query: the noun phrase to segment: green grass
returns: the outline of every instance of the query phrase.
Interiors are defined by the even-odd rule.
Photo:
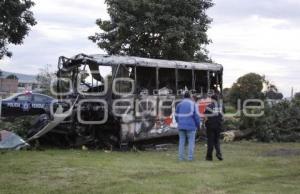
[[[0,154],[0,193],[86,193],[147,193],[152,194],[161,193],[165,194],[182,193],[239,193],[300,193],[300,156],[289,156],[269,157],[261,156],[264,152],[275,149],[284,148],[289,149],[300,148],[300,144],[261,144],[247,142],[224,144],[223,149],[225,161],[204,162],[205,150],[204,145],[197,145],[196,162],[178,162],[176,149],[163,152],[150,151],[146,152],[129,152],[125,153],[119,152],[106,153],[101,151],[59,150],[7,152]]]

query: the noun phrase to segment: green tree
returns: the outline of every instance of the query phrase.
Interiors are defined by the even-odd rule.
[[[19,79],[16,75],[12,74],[9,75],[5,78],[7,79],[18,80]]]
[[[270,91],[266,91],[266,98],[274,100],[279,100],[283,99],[283,94],[278,92]]]
[[[50,96],[54,96],[55,95],[51,93],[51,87],[50,89],[51,82],[55,77],[55,73],[53,72],[51,72],[51,65],[45,65],[44,67],[39,69],[39,72],[37,76],[36,75],[36,80],[37,82],[40,86],[43,91],[42,93]]]
[[[204,46],[210,43],[206,33],[212,20],[206,15],[206,10],[213,6],[212,0],[123,0],[106,0],[110,17],[109,21],[99,19],[95,22],[100,28],[102,32],[88,38],[96,43],[110,55],[126,55],[155,58],[161,59],[195,61],[209,61],[208,53]]]
[[[271,106],[266,106],[264,111],[264,115],[258,118],[254,118],[255,122],[255,126],[251,128],[255,130],[255,138],[260,141],[267,142],[273,141],[284,142],[293,142],[297,141],[300,142],[300,103],[296,101],[291,101],[283,100],[278,103]]]
[[[300,92],[296,92],[298,93],[295,93],[294,97],[296,100],[300,100]]]
[[[230,92],[231,88],[224,88],[223,91],[223,96],[222,97],[225,103],[231,102],[230,101]]]
[[[3,73],[1,69],[0,68],[0,76],[1,78]]]
[[[11,57],[12,54],[7,47],[8,44],[13,44],[18,45],[23,43],[23,39],[28,33],[30,29],[30,26],[35,26],[36,22],[30,9],[35,3],[30,0],[0,0],[0,60],[5,56]]]
[[[264,85],[265,83],[267,90],[266,88],[265,96],[266,98],[274,100],[279,100],[283,99],[283,94],[279,92],[278,93],[278,89],[277,86],[273,84],[268,80],[265,79],[264,81]]]
[[[229,96],[230,96],[230,100],[231,104],[235,106],[237,109],[237,104],[239,99],[240,100],[242,104],[245,100],[250,99],[263,99],[264,95],[262,91],[263,89],[265,79],[264,76],[254,73],[250,73],[238,78],[237,82],[233,84],[232,88],[231,88]]]

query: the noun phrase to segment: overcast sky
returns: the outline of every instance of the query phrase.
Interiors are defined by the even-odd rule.
[[[269,79],[278,86],[285,96],[289,97],[293,86],[295,91],[300,91],[300,0],[214,0],[215,6],[208,11],[208,15],[214,20],[208,33],[210,39],[214,42],[207,47],[213,60],[223,65],[225,70],[224,79],[226,87],[230,87],[235,80],[240,76],[250,72],[254,72],[265,75]],[[86,38],[90,35],[93,35],[98,29],[95,23],[96,18],[108,19],[104,0],[34,0],[36,4],[33,11],[38,23],[32,30],[22,46],[9,46],[14,56],[10,59],[6,58],[0,61],[0,69],[21,73],[32,74],[36,74],[40,68],[47,64],[51,64],[54,71],[56,69],[58,57],[62,55],[69,57],[79,53],[95,54],[96,53],[105,53],[93,43]]]

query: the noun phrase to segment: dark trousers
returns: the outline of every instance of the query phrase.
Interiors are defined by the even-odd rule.
[[[219,129],[211,128],[207,127],[207,153],[206,157],[209,159],[212,159],[213,150],[215,147],[216,152],[216,156],[221,157],[222,157],[220,146],[220,134],[221,130]]]

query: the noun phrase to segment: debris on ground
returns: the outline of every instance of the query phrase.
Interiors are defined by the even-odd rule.
[[[236,140],[238,140],[249,137],[250,136],[253,134],[254,130],[250,129],[246,129],[248,130],[234,130],[226,131],[222,133],[221,133],[223,137],[224,142],[232,142]]]
[[[1,130],[0,133],[0,150],[19,150],[25,147],[29,146],[23,139],[14,133],[6,130]]]
[[[156,151],[168,151],[170,149],[174,148],[175,145],[173,144],[160,144],[155,146]]]
[[[147,144],[141,145],[137,148],[140,150],[147,151],[167,151],[171,150],[176,149],[176,144],[171,143],[167,143],[165,144]]]

